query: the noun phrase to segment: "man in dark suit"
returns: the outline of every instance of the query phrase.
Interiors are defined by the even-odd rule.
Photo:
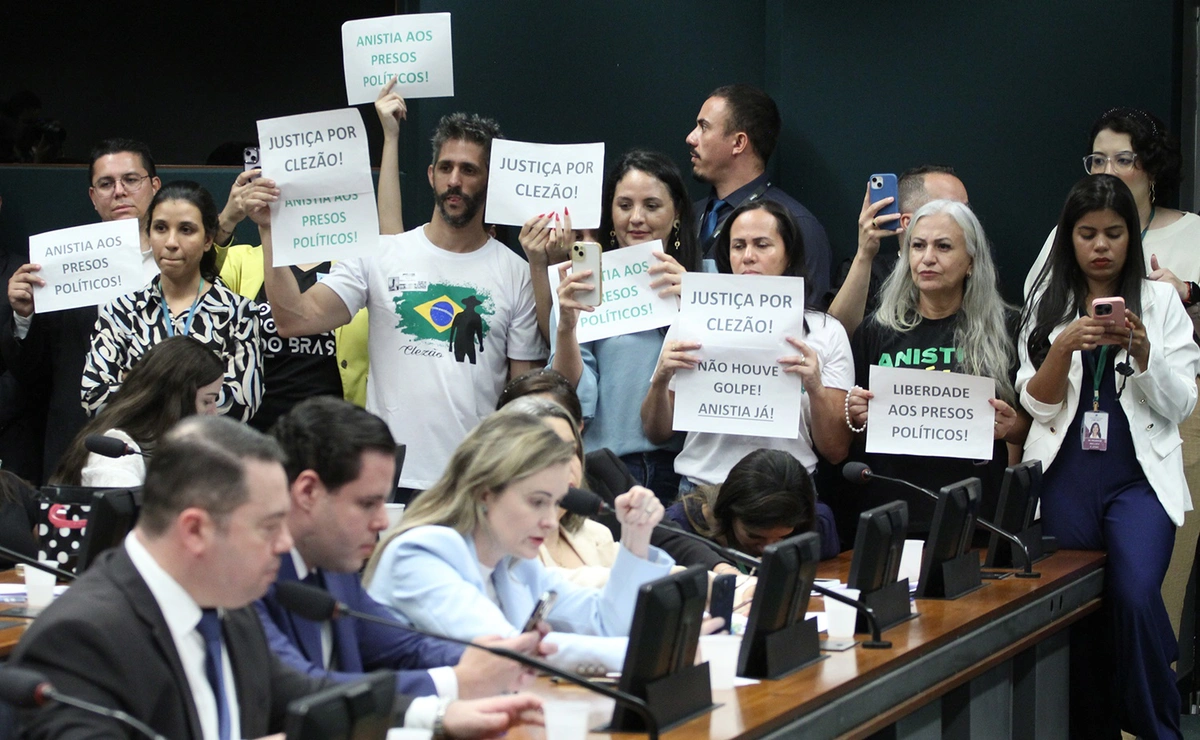
[[[169,738],[221,740],[260,736],[281,730],[288,702],[327,685],[285,666],[270,651],[256,613],[246,605],[263,594],[276,576],[280,556],[293,545],[286,526],[289,499],[282,452],[273,440],[231,420],[218,417],[191,417],[175,428],[159,446],[148,467],[140,520],[123,545],[108,552],[31,626],[12,655],[14,664],[44,673],[60,691],[111,708],[124,710]],[[55,703],[25,716],[27,738],[126,737],[125,729],[111,720]],[[513,705],[456,702],[445,709],[442,729],[449,735],[476,736],[503,731],[520,713],[537,707],[536,697],[515,697]],[[407,698],[398,697],[398,711],[407,708]]]
[[[293,550],[281,557],[277,581],[301,580],[328,590],[336,599],[354,609],[387,618],[394,615],[367,595],[357,574],[388,523],[384,504],[395,483],[395,443],[387,424],[377,416],[342,400],[330,397],[313,397],[299,404],[277,421],[271,432],[285,452],[292,505],[286,522],[294,540]],[[256,604],[272,649],[286,663],[312,676],[329,676],[337,680],[358,680],[366,670],[397,669],[397,688],[401,693],[428,698],[415,700],[408,716],[436,712],[438,697],[478,698],[513,690],[525,674],[518,665],[478,650],[463,651],[462,647],[400,629],[347,617],[323,625],[299,617],[278,604],[273,585]],[[536,650],[540,636],[533,632],[494,643],[523,653]]]

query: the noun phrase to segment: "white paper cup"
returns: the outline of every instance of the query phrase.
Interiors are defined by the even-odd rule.
[[[701,636],[699,643],[701,659],[709,664],[711,690],[733,690],[742,639],[741,635],[715,634]]]
[[[548,700],[543,703],[545,731],[547,740],[582,740],[588,735],[588,726],[589,702],[584,701],[556,700]]]
[[[854,638],[858,610],[853,606],[847,605],[830,597],[826,596],[824,600],[828,623],[827,634],[830,639],[841,639]],[[858,589],[841,589],[839,593],[851,599],[858,600],[860,593]]]
[[[405,504],[399,503],[386,503],[385,508],[389,524],[388,530],[394,529],[402,520],[405,509]]]
[[[919,579],[925,541],[908,539],[904,543],[901,560],[898,572],[898,580],[908,578],[910,587],[916,585]]]
[[[56,576],[33,567],[25,567],[25,578],[27,598],[27,605],[32,608],[44,608],[51,603],[56,582]],[[46,565],[56,567],[56,563],[45,562]]]

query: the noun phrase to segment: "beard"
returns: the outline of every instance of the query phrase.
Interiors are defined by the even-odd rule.
[[[460,228],[471,222],[477,214],[482,204],[480,197],[467,195],[458,187],[452,187],[443,192],[436,195],[436,205],[443,220],[452,227]],[[452,196],[459,196],[462,201],[462,211],[457,215],[449,213],[446,206],[446,200]]]

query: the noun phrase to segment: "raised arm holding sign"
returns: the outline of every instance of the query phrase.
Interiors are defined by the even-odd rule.
[[[379,88],[395,78],[398,84],[396,92],[407,98],[453,97],[454,93],[453,61],[450,13],[426,13],[347,21],[342,27],[343,60],[348,100],[350,105],[372,102]]]

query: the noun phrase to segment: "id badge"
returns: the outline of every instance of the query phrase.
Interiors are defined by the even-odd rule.
[[[1092,411],[1084,414],[1081,430],[1080,429],[1082,450],[1106,451],[1108,435],[1108,412]]]

